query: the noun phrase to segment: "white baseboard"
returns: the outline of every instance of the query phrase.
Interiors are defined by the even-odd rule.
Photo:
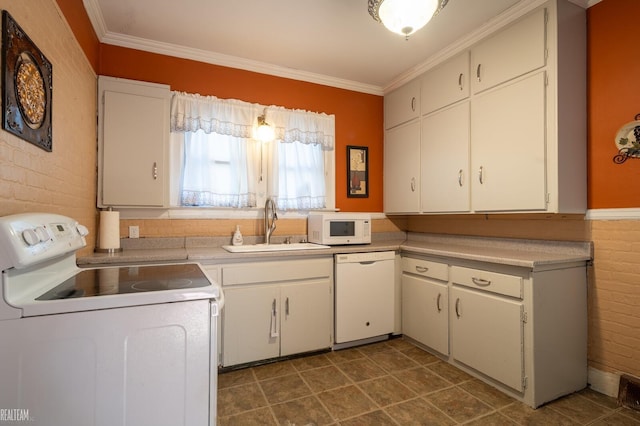
[[[620,375],[613,373],[604,372],[591,367],[588,367],[588,382],[591,388],[596,391],[604,394],[608,396],[617,398],[618,394]]]

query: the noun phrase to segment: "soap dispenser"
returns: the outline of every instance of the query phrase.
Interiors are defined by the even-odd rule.
[[[240,231],[240,228],[238,224],[236,227],[236,229],[233,235],[232,241],[232,245],[237,246],[239,246],[243,244],[243,237]]]

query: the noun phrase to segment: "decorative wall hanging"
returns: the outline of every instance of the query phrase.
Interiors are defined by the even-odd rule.
[[[2,13],[2,56],[3,60],[2,79],[3,106],[2,111],[2,128],[7,131],[47,151],[52,152],[52,126],[51,122],[52,110],[52,65],[5,9]]]
[[[368,198],[368,147],[354,146],[347,146],[347,197],[364,198]]]
[[[623,164],[628,158],[636,159],[640,158],[640,114],[637,114],[634,121],[627,123],[620,128],[615,139],[616,146],[618,147],[618,153],[613,158],[613,162],[617,164]]]

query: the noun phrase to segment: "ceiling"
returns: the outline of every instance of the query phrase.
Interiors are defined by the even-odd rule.
[[[446,51],[449,46],[463,44],[470,34],[477,33],[539,0],[450,0],[447,6],[423,28],[406,40],[373,20],[367,10],[367,0],[83,0],[88,15],[101,42],[253,71],[375,94],[382,94],[397,86]],[[570,0],[584,7],[600,0]]]

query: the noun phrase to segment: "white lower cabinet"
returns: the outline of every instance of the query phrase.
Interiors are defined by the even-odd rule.
[[[332,345],[333,290],[333,258],[320,259],[294,260],[247,263],[221,266],[221,271],[225,302],[222,318],[222,366],[230,366],[328,348]]]
[[[461,288],[453,287],[451,293],[451,308],[454,312],[451,324],[453,358],[481,372],[518,391],[523,391],[524,364],[523,343],[523,325],[521,318],[523,311],[523,303],[492,295]]]
[[[449,315],[448,288],[447,284],[448,278],[448,265],[444,263],[439,263],[404,257],[402,261],[402,326],[403,334],[444,355],[449,355]]]
[[[445,257],[428,258],[417,254],[404,254],[402,261],[403,333],[452,364],[534,408],[564,395],[583,389],[587,384],[587,276],[585,262],[543,265],[535,268],[471,261]],[[448,295],[448,316],[443,320],[444,305],[437,303]]]

